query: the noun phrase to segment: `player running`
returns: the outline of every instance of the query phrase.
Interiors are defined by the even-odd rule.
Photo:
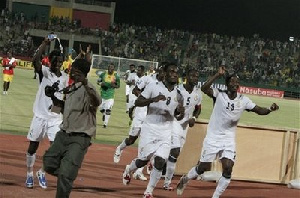
[[[47,136],[51,145],[54,140],[56,134],[60,129],[59,127],[62,122],[62,114],[56,111],[52,104],[52,100],[45,95],[45,86],[51,86],[57,90],[61,90],[66,87],[68,77],[66,73],[60,71],[61,66],[63,62],[63,56],[59,50],[54,50],[49,54],[50,67],[41,64],[41,60],[42,54],[50,40],[46,37],[38,49],[36,54],[33,59],[33,63],[35,70],[39,76],[40,83],[39,87],[33,107],[33,112],[34,114],[27,137],[30,140],[26,156],[27,171],[26,188],[33,188],[34,184],[33,168],[36,158],[36,152],[39,146],[39,142],[45,137]],[[39,185],[43,188],[47,188],[47,183],[44,171],[42,167],[40,170],[35,173],[39,181]],[[64,96],[59,92],[55,92],[56,97],[62,100]]]
[[[101,93],[102,103],[100,107],[100,111],[103,115],[102,118],[103,124],[103,128],[106,128],[110,117],[111,115],[111,111],[114,104],[115,90],[115,89],[120,88],[120,79],[117,73],[117,72],[114,71],[115,67],[113,63],[112,63],[108,66],[108,70],[100,74],[97,84],[101,86]]]
[[[182,84],[178,85],[178,89],[182,95],[184,100],[183,104],[184,104],[185,111],[184,118],[179,121],[175,119],[173,122],[173,128],[172,135],[171,148],[168,160],[166,164],[166,170],[165,179],[163,187],[164,190],[171,190],[175,189],[171,186],[171,182],[175,169],[177,160],[180,154],[180,152],[186,140],[187,131],[189,127],[193,127],[195,123],[196,119],[197,119],[201,112],[201,102],[202,98],[201,89],[197,86],[199,77],[199,72],[195,69],[189,69],[187,73],[187,79],[186,84]]]
[[[140,107],[136,106],[138,107],[134,107],[134,116],[132,125],[130,129],[128,138],[124,139],[121,144],[117,147],[114,156],[114,162],[117,163],[120,161],[120,158],[123,151],[126,147],[131,145],[135,143],[140,134],[141,128],[147,113],[147,108],[146,106]],[[144,66],[139,66],[137,72],[137,76],[135,80],[136,84],[136,86],[133,91],[137,97],[138,96],[139,96],[146,86],[151,82],[157,82],[162,81],[164,77],[164,73],[161,68],[157,77],[158,78],[153,78],[157,75],[154,76],[144,76]],[[147,180],[143,173],[143,168],[145,167],[140,167],[142,168],[137,169],[134,174],[133,176],[135,179],[139,179],[145,181]]]
[[[127,165],[123,174],[123,184],[126,185],[130,183],[132,173],[138,168],[145,166],[152,156],[154,157],[154,167],[150,175],[150,179],[145,192],[144,193],[144,198],[151,198],[153,197],[152,193],[161,176],[164,165],[169,155],[171,142],[172,123],[175,117],[179,120],[183,118],[184,112],[183,104],[178,101],[178,93],[175,87],[178,77],[178,71],[176,65],[171,63],[166,66],[164,70],[166,74],[164,82],[154,82],[149,84],[141,94],[134,104],[137,106],[148,106],[148,110],[146,118],[141,128],[140,138],[138,152],[138,157],[132,161],[130,165]]]
[[[201,90],[211,98],[215,99],[215,103],[207,128],[207,133],[203,143],[203,146],[200,158],[200,163],[189,171],[187,175],[182,176],[177,186],[177,195],[181,195],[188,184],[189,180],[194,179],[206,171],[210,170],[212,161],[218,156],[222,164],[222,175],[219,180],[212,198],[219,198],[226,189],[231,180],[231,176],[236,154],[235,132],[239,120],[244,110],[254,112],[259,115],[267,115],[270,113],[279,109],[279,107],[274,103],[268,108],[258,106],[250,100],[247,96],[237,93],[240,84],[238,76],[234,74],[226,77],[225,84],[227,86],[227,90],[223,91],[215,88],[211,88],[212,83],[218,78],[225,74],[225,67],[221,66],[216,74],[205,82],[201,89]]]

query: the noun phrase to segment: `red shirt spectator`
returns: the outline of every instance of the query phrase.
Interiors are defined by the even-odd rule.
[[[11,58],[11,54],[10,57],[4,58],[2,62],[3,68],[3,74],[12,75],[14,74],[13,68],[14,69],[16,65],[16,59],[12,57]]]

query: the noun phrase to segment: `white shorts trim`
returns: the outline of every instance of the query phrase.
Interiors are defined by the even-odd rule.
[[[105,109],[110,109],[111,110],[114,104],[114,99],[110,99],[106,100],[107,99],[102,99],[102,102],[100,106],[100,110],[104,109],[107,110]]]
[[[212,140],[205,138],[203,143],[203,147],[201,152],[200,161],[203,162],[212,162],[218,157],[220,158],[218,159],[226,158],[231,160],[234,162],[236,157],[236,153],[235,142],[229,141],[218,141]]]
[[[129,136],[139,136],[141,131],[141,127],[131,127],[130,131],[129,132]]]
[[[186,141],[187,130],[188,130],[187,128],[184,130],[180,123],[176,121],[173,121],[173,126],[171,142],[171,148],[182,148]]]
[[[130,91],[130,86],[126,84],[125,89],[125,94],[128,95],[129,95]]]
[[[171,147],[171,129],[170,125],[166,124],[167,125],[157,124],[151,124],[146,122],[142,125],[140,137],[138,152],[138,158],[142,160],[149,160],[153,155],[158,156],[164,159],[167,159],[169,155]]]
[[[50,118],[48,119],[40,118],[36,116],[34,116],[32,120],[31,124],[27,137],[28,140],[33,141],[40,141],[46,137],[47,136],[49,140],[50,141],[54,141],[55,137],[57,132],[60,131],[60,125],[62,122],[62,120],[57,118]]]

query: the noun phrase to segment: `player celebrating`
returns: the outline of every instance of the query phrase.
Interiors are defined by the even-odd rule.
[[[11,52],[7,52],[7,57],[3,59],[2,66],[3,64],[3,95],[7,95],[8,94],[8,90],[10,85],[10,82],[12,82],[14,73],[14,69],[16,66],[16,59],[12,57],[12,53]]]
[[[125,75],[125,79],[126,87],[125,85],[126,99],[126,113],[129,113],[129,109],[131,104],[129,103],[129,99],[130,91],[133,91],[131,90],[133,89],[130,90],[130,86],[133,85],[131,81],[128,80],[134,78],[134,76],[136,76],[135,66],[134,64],[130,64],[129,67],[130,67],[129,70],[126,71]]]
[[[193,127],[195,123],[196,117],[197,119],[201,111],[201,104],[202,96],[200,88],[197,86],[199,77],[198,71],[194,69],[189,69],[187,73],[187,79],[186,84],[182,84],[178,85],[178,89],[184,98],[184,102],[183,102],[185,110],[184,118],[178,122],[176,119],[173,122],[173,126],[171,146],[170,154],[166,166],[166,171],[164,184],[163,188],[166,190],[173,190],[173,188],[170,184],[174,173],[177,160],[179,156],[181,150],[185,142],[188,129],[188,127]]]
[[[227,90],[223,91],[210,87],[214,81],[225,73],[225,67],[221,66],[216,74],[205,82],[201,89],[201,90],[210,97],[215,99],[214,108],[207,127],[207,133],[203,143],[202,153],[201,154],[200,163],[189,171],[187,175],[182,176],[177,186],[177,195],[181,195],[187,185],[189,180],[193,179],[202,174],[206,171],[210,170],[211,163],[215,158],[218,155],[222,165],[222,175],[219,180],[215,191],[212,198],[218,198],[225,191],[231,180],[231,175],[236,153],[235,142],[235,133],[238,122],[244,110],[255,112],[259,115],[267,115],[270,113],[279,109],[279,107],[274,103],[268,108],[258,106],[247,97],[241,94],[237,93],[240,84],[238,76],[234,74],[226,77],[225,82]]]
[[[133,145],[136,140],[140,134],[141,126],[146,116],[147,112],[147,107],[132,107],[129,111],[133,111],[134,108],[134,116],[132,125],[129,131],[129,135],[128,138],[124,139],[120,145],[116,148],[116,151],[114,155],[114,162],[117,163],[120,161],[121,154],[124,149],[128,146]],[[140,83],[140,82],[144,76],[144,72],[145,68],[141,65],[142,66],[138,66],[136,75],[134,80],[137,87]],[[148,179],[143,175],[143,167],[142,167],[135,172],[134,177],[135,179],[139,179],[145,181]],[[135,91],[136,95],[134,95],[136,98],[140,93],[139,91]],[[129,114],[132,119],[132,112]],[[133,93],[129,94],[133,95]]]
[[[100,74],[99,78],[97,82],[101,87],[101,93],[102,103],[100,107],[100,111],[103,115],[102,119],[103,121],[103,128],[106,128],[111,114],[111,110],[113,106],[114,102],[115,90],[116,89],[120,87],[120,79],[117,73],[114,71],[115,67],[113,63],[112,63],[108,66],[108,70]]]
[[[168,64],[165,68],[166,76],[163,83],[157,82],[150,83],[141,94],[138,98],[135,103],[136,106],[148,106],[148,110],[146,118],[142,126],[141,131],[138,151],[138,157],[132,161],[130,165],[127,165],[123,175],[123,184],[126,185],[130,183],[132,172],[141,167],[145,166],[152,156],[154,157],[154,167],[150,175],[150,180],[144,193],[144,198],[149,198],[153,197],[152,193],[161,176],[164,165],[168,157],[170,151],[172,124],[175,116],[179,120],[183,118],[184,110],[182,103],[178,101],[178,93],[175,87],[178,77],[178,71],[175,64]]]
[[[145,107],[136,107],[134,108],[135,114],[131,128],[129,132],[129,137],[123,140],[121,144],[117,147],[114,156],[114,162],[117,163],[120,161],[120,158],[123,151],[126,147],[131,145],[135,143],[136,139],[139,137],[141,129],[142,123],[143,123],[147,113],[147,107],[143,106]],[[138,97],[140,94],[144,89],[150,82],[160,82],[162,81],[164,77],[164,73],[162,69],[159,70],[157,77],[155,79],[149,76],[144,76],[144,66],[138,66],[137,74],[138,78],[136,78],[136,85],[133,91]],[[143,174],[143,167],[140,168],[135,171],[135,172],[133,176],[135,179],[139,179],[144,181],[148,179]]]
[[[39,142],[46,136],[47,136],[51,144],[54,140],[56,134],[59,130],[59,126],[62,121],[62,115],[53,108],[51,99],[45,95],[45,89],[46,85],[51,86],[57,90],[60,90],[66,87],[68,77],[65,73],[60,71],[63,60],[60,50],[53,50],[49,55],[49,59],[51,66],[49,67],[41,64],[42,53],[45,49],[46,45],[51,41],[46,37],[40,46],[37,51],[33,59],[33,63],[35,70],[38,74],[40,78],[40,83],[39,87],[33,107],[34,116],[33,117],[27,138],[30,140],[28,148],[26,157],[27,165],[27,171],[26,188],[33,188],[34,183],[33,174],[33,166],[35,162],[36,158],[36,152],[39,146]],[[45,177],[45,173],[42,167],[36,174],[39,180],[39,184],[43,189],[47,188],[47,182]],[[63,96],[61,93],[57,92],[54,95],[62,100]]]

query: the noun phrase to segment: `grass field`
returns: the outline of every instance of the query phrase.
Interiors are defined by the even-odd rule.
[[[4,95],[0,94],[0,132],[5,133],[12,133],[26,135],[29,129],[30,123],[33,115],[32,108],[38,86],[38,81],[33,79],[33,70],[17,69],[15,71],[14,81],[11,84],[8,95]],[[253,96],[249,95],[250,98],[257,104],[261,106],[268,107],[274,102],[280,106],[280,110],[267,116],[259,116],[254,113],[244,113],[239,124],[248,125],[261,126],[265,127],[289,129],[290,128],[298,130],[300,129],[300,101],[298,100],[279,99],[266,97]],[[101,114],[99,111],[97,119],[98,123],[96,142],[115,144],[120,142],[123,138],[127,136],[129,128],[128,123],[129,119],[127,114],[125,112],[125,85],[122,81],[121,88],[116,91],[115,104],[112,111],[112,115],[109,121],[108,127],[105,129],[102,128]],[[198,121],[206,121],[209,119],[212,109],[212,100],[204,95],[203,94],[202,112]],[[89,78],[90,81],[96,85],[96,77],[94,76]]]

